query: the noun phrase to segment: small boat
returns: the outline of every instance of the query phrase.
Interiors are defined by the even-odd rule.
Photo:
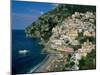
[[[18,53],[20,54],[24,54],[24,55],[30,52],[28,51],[30,50],[23,49],[25,50],[19,50]]]

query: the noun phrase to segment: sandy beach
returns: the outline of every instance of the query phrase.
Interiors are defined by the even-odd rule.
[[[39,64],[29,71],[28,73],[33,73],[46,72],[46,68],[50,65],[52,61],[55,57],[54,55],[48,54],[46,58]]]

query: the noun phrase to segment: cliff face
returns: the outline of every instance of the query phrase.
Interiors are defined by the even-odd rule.
[[[95,34],[96,26],[96,7],[94,6],[90,6],[74,5],[70,5],[60,4],[54,9],[47,13],[40,16],[38,20],[34,22],[29,26],[25,29],[27,36],[31,37],[35,37],[40,38],[44,45],[44,52],[53,54],[55,55],[55,59],[52,60],[52,64],[51,62],[47,67],[46,71],[60,71],[71,70],[88,69],[95,69],[96,67],[96,61],[95,63],[96,57],[96,48],[95,50],[96,42],[96,38]]]
[[[52,10],[47,13],[46,13],[39,17],[37,21],[34,22],[25,29],[26,34],[28,35],[26,36],[33,37],[37,37],[41,39],[42,41],[47,42],[52,34],[52,28],[53,28],[58,25],[61,25],[62,21],[67,17],[71,15],[75,12],[82,12],[83,13],[87,11],[96,11],[95,6],[87,6],[77,5],[73,5],[59,4],[56,8]]]

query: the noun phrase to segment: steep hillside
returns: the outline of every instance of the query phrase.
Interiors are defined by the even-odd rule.
[[[65,18],[69,16],[75,12],[82,12],[83,13],[87,11],[96,11],[95,6],[89,6],[75,5],[61,4],[59,4],[56,8],[52,10],[47,13],[46,13],[39,17],[37,21],[34,22],[26,28],[25,33],[26,31],[27,36],[32,37],[36,37],[40,38],[43,42],[47,42],[52,34],[52,32],[51,32],[53,27],[55,27],[57,25],[61,25],[61,23]]]
[[[58,71],[62,71],[77,70],[94,69],[96,68],[96,32],[96,7],[94,6],[89,6],[75,5],[59,4],[56,8],[52,10],[47,13],[46,13],[39,17],[37,21],[33,22],[30,26],[27,27],[25,31],[28,37],[35,38],[33,37],[39,38],[44,46],[44,50],[43,51],[51,55],[52,57],[47,62],[49,61],[50,62],[46,64],[45,67],[43,66],[44,69],[38,71],[42,71],[45,70],[45,72]]]

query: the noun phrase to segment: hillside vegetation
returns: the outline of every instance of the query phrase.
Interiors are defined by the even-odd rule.
[[[96,11],[95,6],[89,6],[75,5],[61,4],[59,4],[56,8],[40,16],[37,21],[34,22],[25,29],[27,36],[32,37],[36,37],[40,38],[43,42],[47,42],[52,34],[52,28],[56,26],[57,25],[61,25],[62,21],[67,17],[73,14],[75,13],[73,12],[82,12],[83,13],[87,11],[91,11],[95,12]]]
[[[55,58],[54,60],[53,58],[49,65],[45,67],[47,72],[56,71],[61,71],[78,70],[95,69],[96,67],[96,7],[94,6],[89,6],[77,5],[59,4],[56,8],[40,16],[37,21],[33,22],[32,24],[27,27],[25,31],[28,37],[34,38],[39,38],[41,41],[42,45],[44,45],[44,47],[43,52],[45,53],[52,54],[50,55],[54,54]]]

